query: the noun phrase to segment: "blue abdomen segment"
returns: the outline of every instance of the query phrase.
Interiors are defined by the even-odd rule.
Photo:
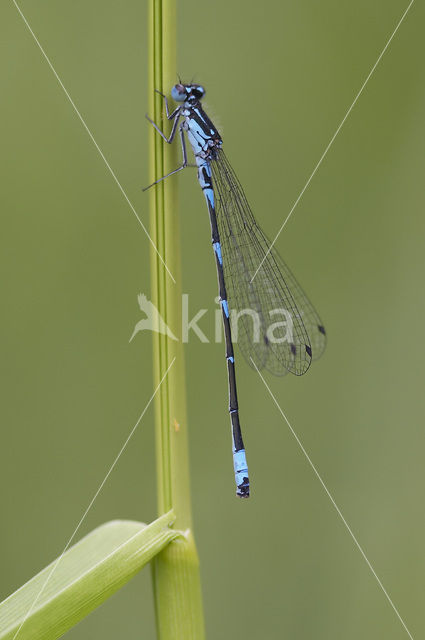
[[[204,159],[199,157],[195,157],[196,163],[198,167],[198,180],[201,187],[205,196],[208,206],[213,209],[215,208],[214,193],[212,183],[212,178],[211,167],[208,161]]]
[[[221,301],[221,305],[224,311],[226,318],[229,318],[229,311],[228,304],[227,300],[223,299]]]
[[[233,452],[233,457],[235,477],[236,487],[237,487],[236,494],[240,497],[249,497],[249,483],[248,468],[246,458],[245,449],[241,449],[237,451],[235,449]]]
[[[216,254],[220,265],[223,265],[221,248],[220,242],[214,242],[213,244],[213,248]]]

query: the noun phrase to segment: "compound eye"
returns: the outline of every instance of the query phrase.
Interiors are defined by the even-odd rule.
[[[192,93],[197,99],[201,99],[205,94],[205,88],[200,85],[192,85],[192,90],[191,88]]]
[[[171,95],[173,99],[177,102],[183,102],[186,100],[187,94],[186,88],[184,85],[180,84],[176,84],[172,89],[171,91]]]

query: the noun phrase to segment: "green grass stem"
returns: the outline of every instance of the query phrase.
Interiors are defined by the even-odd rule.
[[[204,628],[198,556],[193,538],[190,495],[184,358],[182,344],[158,333],[153,333],[154,388],[160,383],[171,363],[174,363],[155,397],[157,464],[158,510],[160,515],[172,509],[176,515],[175,527],[185,532],[185,537],[174,541],[156,557],[153,563],[153,579],[158,635],[161,640],[203,640]],[[180,247],[177,202],[177,180],[175,177],[161,182],[150,190],[151,236],[172,277],[155,251],[151,251],[152,299],[162,317],[176,336],[181,336],[181,306]],[[157,89],[169,96],[170,88],[176,81],[176,11],[175,0],[150,0],[149,29],[150,46],[149,81],[149,112],[154,121],[168,134],[171,125],[166,118],[163,98],[153,90]],[[167,146],[152,127],[150,135],[150,177],[152,182],[179,166],[173,145]]]

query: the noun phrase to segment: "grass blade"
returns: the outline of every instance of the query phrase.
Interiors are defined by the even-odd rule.
[[[169,528],[175,518],[171,511],[149,525],[133,521],[111,521],[97,528],[72,547],[62,556],[49,565],[0,604],[0,640],[12,640],[16,636],[21,640],[54,640],[62,635],[91,612],[128,581],[171,541],[180,536],[180,532]]]

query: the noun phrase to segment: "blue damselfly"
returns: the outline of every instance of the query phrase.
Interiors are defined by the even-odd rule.
[[[152,184],[148,188],[188,166],[185,138],[186,134],[193,151],[198,169],[198,179],[205,196],[209,213],[216,264],[224,330],[229,390],[229,408],[232,430],[234,470],[238,497],[249,497],[250,487],[245,451],[239,419],[232,334],[231,312],[238,325],[238,345],[250,365],[260,369],[265,368],[277,376],[289,372],[300,376],[307,371],[313,359],[320,357],[326,345],[325,329],[316,311],[288,268],[256,222],[241,186],[222,149],[222,138],[201,106],[201,100],[206,92],[200,84],[184,84],[180,83],[172,87],[171,96],[176,102],[183,103],[170,113],[167,97],[158,91],[164,99],[167,119],[174,121],[169,137],[147,116],[147,118],[167,143],[172,143],[178,130],[180,136],[183,158],[182,165]],[[277,315],[285,318],[279,322],[274,321]]]

